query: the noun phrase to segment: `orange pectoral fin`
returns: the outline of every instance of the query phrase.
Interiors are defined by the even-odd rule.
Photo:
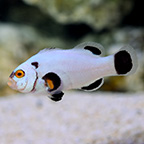
[[[51,90],[54,89],[54,84],[52,80],[48,79],[46,81],[48,86]]]
[[[45,84],[48,88],[48,91],[53,91],[59,88],[61,84],[61,80],[60,77],[55,73],[52,72],[48,73],[41,78],[44,80],[45,80]]]

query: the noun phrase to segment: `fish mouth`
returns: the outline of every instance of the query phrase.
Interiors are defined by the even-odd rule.
[[[10,88],[17,90],[17,85],[15,84],[17,84],[15,80],[13,80],[10,76],[7,83]]]
[[[36,87],[35,89],[37,83],[38,77],[38,73],[36,71],[36,78],[34,82],[33,87],[31,91],[31,92],[35,92],[36,91]]]
[[[9,87],[13,89],[21,92],[26,88],[27,84],[23,87],[25,88],[19,89],[18,90],[17,83],[17,82],[10,77],[9,78],[7,83]]]

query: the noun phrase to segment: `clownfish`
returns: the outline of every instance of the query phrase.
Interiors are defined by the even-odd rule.
[[[97,43],[93,42],[85,42],[76,46],[72,49],[67,49],[67,50],[56,48],[47,48],[42,50],[36,54],[20,65],[11,73],[9,77],[8,84],[11,88],[19,91],[25,93],[34,92],[43,90],[47,90],[48,95],[52,100],[57,101],[61,100],[64,94],[64,91],[72,89],[81,89],[87,91],[92,91],[97,89],[101,87],[104,82],[104,77],[109,76],[127,75],[132,74],[136,71],[137,67],[138,67],[136,54],[134,49],[129,45],[122,47],[118,52],[114,54],[109,56],[103,57],[104,51],[103,46]]]

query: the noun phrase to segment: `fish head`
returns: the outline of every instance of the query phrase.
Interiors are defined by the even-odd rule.
[[[34,67],[30,65],[23,63],[25,64],[22,64],[15,69],[10,75],[8,79],[8,83],[7,81],[8,87],[9,85],[12,89],[25,93],[27,93],[35,90],[36,83],[38,78],[37,73]]]

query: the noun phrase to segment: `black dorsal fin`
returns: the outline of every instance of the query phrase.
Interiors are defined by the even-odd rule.
[[[104,81],[104,78],[101,78],[99,79],[87,86],[82,87],[81,89],[87,91],[93,91],[101,87]]]
[[[100,51],[101,50],[93,46],[86,46],[83,48],[92,52],[92,53],[97,55],[101,55],[103,53]]]
[[[98,43],[94,42],[85,42],[83,43],[82,43],[74,47],[74,48],[78,49],[82,49],[83,48],[85,50],[87,50],[96,55],[100,55],[100,56],[104,55],[104,50],[103,46]]]

